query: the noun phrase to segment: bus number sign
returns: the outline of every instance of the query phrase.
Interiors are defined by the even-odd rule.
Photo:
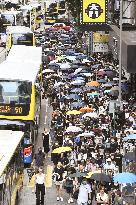
[[[26,109],[26,105],[14,105],[16,106],[10,105],[0,105],[0,115],[25,115],[29,114],[29,111],[28,106],[29,108],[28,104]]]

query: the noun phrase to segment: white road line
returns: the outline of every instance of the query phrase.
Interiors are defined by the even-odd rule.
[[[45,115],[45,123],[43,124],[47,124],[47,115]]]

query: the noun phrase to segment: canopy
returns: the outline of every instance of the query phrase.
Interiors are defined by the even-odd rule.
[[[42,62],[42,47],[31,46],[19,45],[13,45],[11,49],[7,58],[7,61],[12,62],[17,62],[22,63],[27,62],[39,64],[39,67]]]
[[[25,134],[21,131],[2,130],[0,130],[0,176],[2,175],[6,167],[10,161],[17,147],[24,135]]]

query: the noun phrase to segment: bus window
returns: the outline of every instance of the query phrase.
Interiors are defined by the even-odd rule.
[[[18,115],[28,115],[30,106],[31,98],[31,91],[32,93],[31,86],[32,86],[31,83],[25,82],[4,81],[3,81],[0,81],[0,87],[2,90],[1,96],[0,99],[0,116],[1,114],[8,115],[13,115],[11,114]]]
[[[22,45],[33,46],[33,34],[32,33],[28,33],[26,34],[12,34],[12,45]]]

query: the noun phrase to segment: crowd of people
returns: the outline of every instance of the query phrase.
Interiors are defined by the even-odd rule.
[[[108,55],[98,54],[88,57],[79,51],[73,42],[78,42],[76,31],[72,31],[63,33],[46,31],[45,38],[45,50],[48,61],[45,62],[43,74],[43,98],[48,98],[49,102],[53,109],[51,125],[49,133],[45,130],[43,137],[44,152],[48,158],[48,153],[51,148],[51,159],[54,165],[53,180],[56,187],[57,197],[57,201],[63,201],[63,188],[69,195],[68,203],[72,203],[76,201],[78,205],[96,204],[101,205],[111,205],[134,204],[134,201],[126,200],[123,188],[119,182],[115,182],[114,178],[118,173],[127,172],[131,172],[135,173],[135,158],[128,154],[134,152],[136,143],[134,139],[124,140],[132,134],[135,136],[136,126],[135,99],[130,96],[130,84],[124,75],[122,78],[122,104],[118,103],[119,88],[118,85],[119,79],[118,66],[114,64],[112,60]],[[65,38],[69,39],[69,43],[65,43]],[[49,148],[49,137],[52,145]],[[38,163],[38,167],[43,165]],[[135,189],[135,184],[131,186]],[[63,36],[63,44],[61,41]],[[126,183],[122,185],[126,187]]]

